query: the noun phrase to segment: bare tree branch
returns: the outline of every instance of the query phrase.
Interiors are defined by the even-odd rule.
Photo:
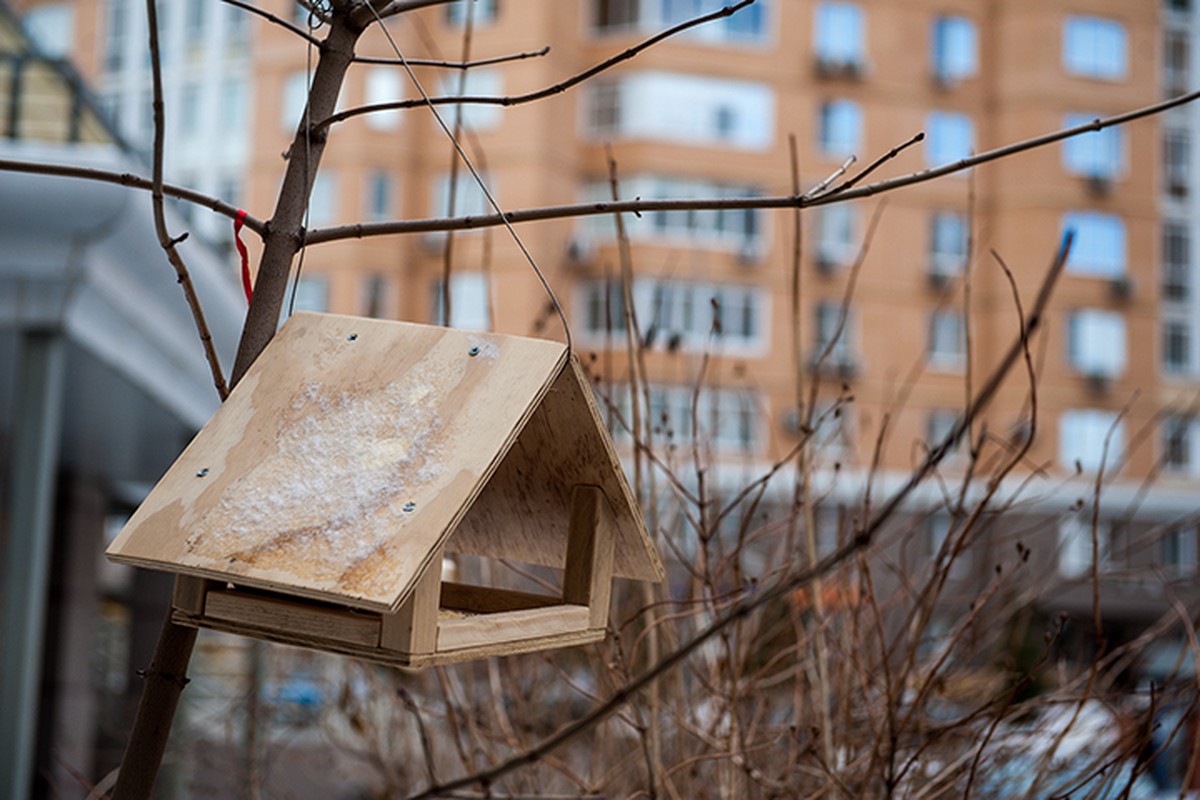
[[[320,40],[312,35],[306,30],[274,14],[259,8],[244,0],[220,0],[225,3],[244,10],[260,17],[271,23],[280,27],[301,38],[313,46],[320,47]]]
[[[552,48],[547,45],[538,50],[522,52],[503,56],[467,61],[452,61],[432,59],[407,59],[407,65],[413,67],[433,67],[457,70],[465,70],[479,67],[512,62],[546,56]],[[352,63],[403,67],[405,62],[392,58],[356,56]]]
[[[1200,99],[1200,90],[1125,113],[1010,144],[949,164],[843,191],[834,194],[722,199],[668,200],[632,200],[616,202],[594,202],[509,211],[504,216],[489,214],[455,218],[439,218],[346,225],[314,230],[307,234],[307,243],[314,244],[343,239],[395,234],[483,228],[501,225],[506,220],[513,224],[533,221],[601,215],[625,212],[640,213],[656,211],[738,209],[806,208],[858,199],[929,181],[1023,152],[1056,143],[1081,134],[1132,122]]]
[[[740,9],[753,4],[757,0],[741,0],[735,4],[723,7],[717,11],[691,19],[660,32],[610,58],[559,83],[526,94],[500,97],[486,96],[416,98],[407,100],[354,107],[331,115],[314,124],[314,131],[321,131],[332,125],[357,116],[375,112],[441,105],[476,104],[500,105],[505,107],[523,104],[546,98],[563,92],[618,64],[631,59],[652,46],[677,34],[710,21],[730,16]]]
[[[146,191],[154,191],[154,181],[129,173],[121,173],[94,168],[6,159],[0,159],[0,172],[12,172],[78,179],[114,184]],[[165,195],[207,208],[232,220],[237,219],[240,209],[217,198],[183,187],[163,182],[160,191]],[[265,222],[248,214],[245,217],[245,226],[260,236],[265,234]]]
[[[786,575],[774,585],[736,603],[688,641],[662,658],[618,690],[606,701],[530,749],[486,770],[425,789],[410,799],[415,800],[437,797],[475,785],[490,787],[500,778],[524,766],[537,762],[547,754],[589,730],[621,707],[643,689],[680,664],[715,636],[760,608],[780,600],[810,583],[869,546],[880,529],[893,518],[897,510],[934,469],[992,399],[1017,361],[1025,351],[1027,340],[1040,326],[1055,285],[1065,266],[1071,242],[1068,235],[1045,276],[1024,330],[1008,350],[978,394],[940,444],[932,449],[907,480],[863,526],[851,540],[811,566]]]

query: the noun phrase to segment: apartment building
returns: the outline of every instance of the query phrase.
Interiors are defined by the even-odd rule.
[[[796,390],[817,380],[817,477],[829,505],[859,503],[872,470],[877,493],[897,485],[947,430],[1014,341],[1065,232],[1075,235],[1070,258],[1030,352],[1038,386],[1035,401],[1018,366],[972,433],[981,443],[980,463],[994,463],[1034,437],[1004,490],[1021,486],[1018,517],[1039,529],[1036,548],[1049,604],[1080,612],[1092,563],[1092,496],[1100,478],[1106,486],[1095,532],[1116,618],[1142,620],[1161,609],[1161,576],[1178,589],[1198,565],[1195,484],[1200,475],[1200,430],[1192,412],[1200,377],[1193,130],[1199,110],[1186,106],[1164,116],[1094,133],[883,196],[804,211],[799,252],[799,322],[793,312],[793,211],[674,211],[625,216],[636,310],[650,387],[652,436],[686,454],[698,432],[719,491],[733,492],[799,443],[809,418]],[[584,84],[532,104],[439,106],[500,207],[513,209],[611,198],[642,199],[792,194],[792,146],[802,190],[820,184],[856,155],[849,174],[921,131],[926,139],[883,164],[870,180],[919,172],[1012,142],[1151,103],[1195,85],[1196,10],[1185,0],[1156,4],[1098,0],[1050,4],[1021,0],[760,0],[735,14],[675,37]],[[172,178],[269,215],[317,53],[293,32],[209,0],[161,2],[168,101],[168,157]],[[304,249],[295,307],[563,337],[548,297],[506,230],[340,240]],[[387,30],[407,60],[487,59],[552,48],[543,55],[461,71],[416,64],[412,70],[428,95],[519,95],[556,84],[667,26],[720,7],[716,0],[482,0],[431,7],[387,21]],[[491,206],[427,108],[351,118],[334,126],[307,215],[310,230],[353,222],[483,213]],[[522,224],[517,231],[566,310],[575,347],[593,372],[615,420],[626,419],[628,373],[618,244],[611,218]],[[74,53],[115,119],[137,142],[147,143],[148,80],[142,3],[24,0],[30,29]],[[420,96],[403,67],[363,62],[349,72],[342,108]],[[926,560],[957,524],[932,490],[913,508]],[[1010,534],[996,530],[979,542],[967,579],[1013,549]],[[288,0],[262,0],[260,7],[320,37],[320,20]],[[196,229],[230,246],[228,222],[195,211]],[[395,59],[389,39],[373,29],[363,39],[360,55]],[[941,467],[951,480],[972,463],[964,444]],[[782,469],[777,502],[788,503],[793,479]],[[615,422],[617,443],[628,448],[631,437]],[[448,315],[442,276],[450,262]]]

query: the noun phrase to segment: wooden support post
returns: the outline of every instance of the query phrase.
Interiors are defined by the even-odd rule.
[[[410,596],[395,614],[383,614],[380,638],[381,649],[416,654],[427,654],[435,652],[437,644],[438,611],[440,602],[442,562],[442,549],[438,548],[432,556],[429,567],[419,578]]]
[[[176,576],[173,590],[172,607],[192,616],[201,616],[204,612],[206,594],[210,586],[214,582],[198,577],[180,574]]]
[[[589,628],[604,628],[607,623],[610,600],[616,526],[612,509],[602,490],[594,485],[578,485],[573,489],[563,590],[563,600],[568,603],[586,605],[589,609]]]

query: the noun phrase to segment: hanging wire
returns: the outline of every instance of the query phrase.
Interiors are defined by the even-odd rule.
[[[367,1],[367,5],[399,61],[428,109],[479,187],[492,209],[500,218],[503,225],[533,271],[547,294],[563,327],[568,352],[573,350],[571,331],[563,309],[551,286],[530,252],[501,208],[457,138],[448,126],[417,77],[409,63],[384,23],[373,3]],[[443,291],[449,291],[449,287],[445,287]]]
[[[306,53],[305,85],[306,99],[311,89],[313,74],[313,41],[315,32],[322,27],[331,9],[327,0],[311,0],[306,6],[308,11],[307,26],[309,35]],[[288,304],[287,317],[292,316],[306,254],[307,232],[310,222],[311,187],[306,193],[305,207],[301,233],[299,256]],[[309,170],[311,162],[311,103],[306,100],[304,114],[304,185],[309,188]]]

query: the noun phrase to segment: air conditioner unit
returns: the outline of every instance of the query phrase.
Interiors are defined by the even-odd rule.
[[[421,234],[420,239],[422,250],[429,254],[436,254],[441,252],[444,248],[447,237],[447,233],[443,231],[432,231]]]
[[[824,275],[831,275],[836,272],[841,262],[830,252],[824,247],[819,247],[813,258],[814,265],[819,272]]]
[[[753,243],[748,242],[744,244],[738,249],[736,257],[737,262],[740,266],[749,268],[757,266],[761,261],[761,254],[759,248]]]
[[[839,79],[856,80],[862,76],[862,65],[859,61],[841,58],[831,58],[818,56],[815,63],[815,70],[818,77],[828,79]]]
[[[1103,198],[1107,197],[1111,194],[1112,188],[1112,181],[1111,176],[1098,174],[1087,175],[1085,183],[1088,192],[1092,197]]]
[[[574,236],[568,240],[566,248],[567,260],[575,264],[587,264],[594,261],[596,253],[596,248],[595,243],[590,237],[580,236]]]
[[[1126,301],[1132,298],[1134,291],[1133,281],[1127,275],[1123,275],[1110,279],[1109,284],[1110,295],[1116,300]]]

